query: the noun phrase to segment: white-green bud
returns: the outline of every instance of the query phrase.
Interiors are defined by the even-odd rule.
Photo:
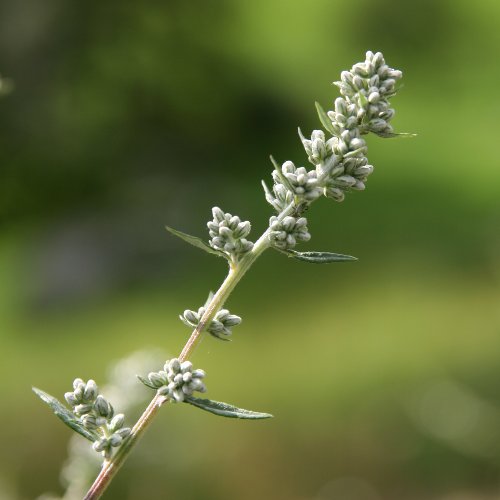
[[[334,201],[341,202],[344,200],[345,196],[344,192],[339,188],[333,187],[328,187],[324,189],[324,193],[326,197],[333,199]]]
[[[213,207],[212,209],[212,213],[215,220],[213,221],[216,222],[223,222],[225,219],[225,215],[223,211],[218,207]]]
[[[97,452],[101,452],[105,450],[105,449],[109,447],[109,443],[107,438],[102,438],[99,440],[94,442],[93,445],[93,449]]]
[[[220,309],[216,314],[215,319],[222,322],[230,313],[229,310],[225,309]]]
[[[181,388],[178,388],[174,385],[170,384],[169,387],[169,396],[170,400],[176,403],[183,402],[184,400],[184,393],[181,385]]]
[[[85,384],[83,382],[82,384],[77,386],[74,391],[74,395],[77,400],[81,402],[83,399],[84,392],[85,388]]]
[[[210,324],[207,330],[211,333],[216,334],[217,334],[223,331],[224,329],[224,325],[220,322],[217,320],[213,320]]]
[[[353,177],[348,175],[344,175],[336,178],[332,181],[332,185],[337,187],[344,188],[348,188],[354,186],[356,183],[356,179]]]
[[[386,120],[379,118],[378,118],[371,120],[369,123],[369,127],[371,131],[376,132],[380,132],[385,130],[388,126]]]
[[[180,361],[176,358],[174,358],[166,362],[165,367],[166,372],[167,370],[167,375],[170,376],[170,373],[178,373],[180,370]]]
[[[239,222],[233,234],[235,238],[243,238],[249,235],[249,234],[251,230],[251,225],[249,221]]]
[[[311,157],[319,162],[323,160],[327,153],[325,142],[319,139],[317,139],[312,142],[312,152]]]
[[[95,381],[91,379],[87,382],[87,383],[84,390],[83,399],[88,402],[93,402],[97,396],[99,391],[98,392],[98,387]]]
[[[191,361],[185,361],[180,364],[180,369],[182,373],[190,372],[191,371],[193,366]]]
[[[293,162],[289,161],[285,161],[282,166],[282,172],[285,174],[292,172],[294,172],[296,168]],[[277,175],[276,171],[275,173],[274,171],[273,174]],[[278,176],[276,180],[280,180]]]
[[[168,396],[169,392],[169,389],[167,385],[160,387],[157,392],[159,392],[157,393],[164,396]]]
[[[395,114],[395,110],[391,108],[388,109],[384,111],[383,111],[379,114],[380,118],[386,121],[390,121],[394,116]]]
[[[85,385],[85,382],[80,378],[76,378],[73,382],[73,389],[76,390],[81,387],[84,389]]]
[[[112,435],[109,440],[109,444],[113,447],[117,447],[121,445],[123,440],[123,438],[117,433],[116,433]]]
[[[239,316],[235,315],[228,315],[222,322],[226,328],[230,327],[235,326],[241,323],[242,319]]]
[[[342,71],[341,74],[341,78],[342,82],[343,82],[350,85],[353,83],[353,75],[348,71]]]
[[[95,429],[99,426],[97,422],[96,416],[90,413],[82,416],[81,419],[82,424],[88,429]]]
[[[110,418],[112,417],[114,412],[112,407],[110,403],[101,395],[99,395],[96,399],[94,404],[94,408],[96,412],[98,415],[103,417]]]
[[[366,177],[370,175],[373,171],[373,166],[371,165],[364,165],[355,169],[354,173],[358,178],[362,179],[366,179]]]
[[[330,172],[330,178],[334,178],[339,176],[343,174],[345,170],[345,168],[344,164],[342,164],[335,166]]]
[[[294,217],[288,216],[281,221],[281,225],[284,231],[288,232],[292,231],[294,226],[295,226],[296,221]]]
[[[80,404],[74,407],[74,413],[79,416],[86,414],[92,411],[93,409],[93,405],[91,404]]]
[[[200,319],[199,315],[197,314],[193,311],[189,310],[185,310],[183,314],[184,318],[190,323],[195,325],[198,324],[198,323]]]
[[[79,404],[79,400],[76,397],[73,392],[66,392],[64,395],[64,396],[66,400],[71,406],[75,406]]]
[[[114,433],[119,435],[124,439],[129,436],[131,432],[131,428],[127,427],[124,427],[119,429]]]
[[[190,382],[189,387],[192,391],[205,392],[206,390],[204,383],[199,378],[195,378]]]
[[[368,101],[373,104],[374,104],[378,103],[380,99],[380,95],[378,91],[373,91],[375,92],[370,93],[368,97]]]

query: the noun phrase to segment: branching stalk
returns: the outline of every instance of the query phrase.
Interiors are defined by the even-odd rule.
[[[255,261],[270,245],[268,237],[269,229],[267,229],[257,241],[251,251],[247,254],[236,264],[231,265],[227,277],[213,297],[204,315],[186,343],[178,359],[184,361],[190,357],[202,338],[203,333],[214,317],[218,310],[220,310],[240,280]],[[84,498],[84,500],[95,500],[101,497],[135,445],[151,423],[161,407],[166,401],[166,397],[156,394],[133,428],[130,435],[110,460],[105,461],[98,476]],[[281,219],[294,212],[295,204],[291,203],[280,215]]]
[[[241,409],[225,403],[194,397],[193,392],[205,392],[206,388],[202,380],[206,373],[202,370],[194,370],[189,359],[206,332],[225,341],[231,334],[231,328],[241,322],[241,318],[231,314],[223,306],[240,280],[261,254],[270,246],[296,259],[317,264],[354,260],[354,257],[328,252],[298,252],[293,249],[298,243],[307,241],[311,238],[304,213],[315,200],[322,196],[341,203],[350,191],[364,191],[368,176],[374,171],[366,155],[368,147],[362,136],[371,133],[385,138],[406,135],[394,133],[390,122],[394,115],[390,100],[396,93],[397,84],[403,73],[389,67],[380,52],[375,53],[368,51],[364,62],[355,64],[350,71],[341,72],[341,81],[335,82],[342,95],[335,100],[333,110],[327,112],[317,103],[318,116],[325,130],[313,130],[310,139],[305,138],[299,129],[299,135],[313,169],[295,166],[293,162],[287,161],[280,165],[271,157],[274,166],[272,191],[263,183],[265,198],[276,211],[269,221],[269,226],[255,243],[248,240],[251,224],[216,207],[212,209],[214,220],[207,223],[211,239],[208,244],[200,239],[167,227],[170,232],[192,245],[229,260],[229,272],[217,292],[197,311],[186,310],[180,318],[183,323],[194,329],[179,356],[166,362],[164,370],[149,373],[147,380],[139,376],[143,383],[157,392],[132,429],[124,426],[124,414],[115,414],[111,404],[100,394],[94,380],[75,379],[72,392],[64,394],[71,411],[55,398],[37,388],[33,390],[66,425],[92,442],[94,450],[103,454],[104,462],[100,472],[84,499],[93,500],[100,498],[130,453],[166,401],[185,402],[215,414],[227,417],[253,419],[268,418],[273,415]]]

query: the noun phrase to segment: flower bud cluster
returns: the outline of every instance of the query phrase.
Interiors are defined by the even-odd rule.
[[[361,137],[361,131],[359,124],[361,118],[359,115],[359,109],[356,104],[351,103],[342,97],[335,100],[335,110],[327,113],[332,122],[332,129],[335,133],[332,143],[332,151],[338,158],[364,158],[367,151],[367,146],[365,141]]]
[[[270,217],[270,229],[269,238],[273,246],[280,249],[291,249],[295,246],[297,242],[304,241],[308,241],[311,237],[307,227],[307,219],[304,217],[297,218],[290,216],[286,216],[281,220],[275,216]]]
[[[280,184],[280,181],[283,179],[294,194],[295,195],[306,201],[312,201],[318,198],[322,194],[322,190],[318,186],[317,171],[313,170],[309,172],[303,167],[297,168],[292,161],[286,161],[281,167],[280,172],[275,170],[272,175],[276,185]]]
[[[294,201],[294,193],[290,190],[283,184],[281,182],[277,182],[273,185],[272,192],[269,189],[263,180],[262,183],[265,193],[266,200],[269,202],[278,213],[282,212],[284,209]]]
[[[299,130],[299,135],[305,150],[308,156],[308,160],[314,165],[318,165],[324,162],[328,156],[330,156],[332,152],[333,142],[334,142],[333,137],[326,141],[325,134],[322,130],[313,130],[310,141],[304,137],[300,129]]]
[[[240,324],[242,320],[239,316],[231,314],[228,309],[222,309],[217,312],[215,317],[207,328],[207,331],[213,336],[220,339],[226,340],[232,335],[232,327]],[[183,314],[179,316],[182,322],[188,327],[195,328],[199,323],[206,311],[206,307],[200,307],[197,312],[190,310],[185,310]]]
[[[367,153],[367,145],[362,135],[371,132],[389,138],[393,133],[389,122],[394,115],[394,110],[389,107],[389,98],[396,94],[396,82],[402,77],[402,73],[387,66],[381,53],[375,53],[368,51],[364,62],[355,64],[350,71],[341,72],[341,81],[337,82],[342,96],[335,100],[334,110],[328,111],[322,120],[331,120],[331,127],[327,127],[334,137],[326,141],[323,131],[313,131],[311,140],[305,139],[299,129],[300,137],[310,162],[316,165],[317,181],[326,196],[340,202],[344,200],[346,192],[353,190],[364,190],[368,176],[373,172],[373,166],[368,164]]]
[[[339,165],[332,170],[324,188],[324,193],[327,197],[339,202],[343,201],[345,197],[345,193],[350,190],[354,190],[361,191],[365,189],[365,183],[368,177],[373,171],[373,166],[368,164],[368,160],[365,156],[355,157],[347,158]]]
[[[186,396],[191,396],[195,391],[203,393],[206,392],[206,387],[202,379],[206,376],[205,372],[200,369],[193,370],[193,366],[191,362],[187,361],[181,362],[176,358],[165,361],[164,370],[157,372],[152,372],[148,374],[148,382],[157,389],[158,393],[167,397],[174,403],[183,402]]]
[[[120,446],[123,441],[130,433],[131,429],[127,427],[123,427],[124,421],[124,414],[115,414],[113,407],[99,392],[98,386],[93,379],[86,382],[78,378],[73,381],[73,392],[69,392],[65,393],[65,399],[72,408],[74,414],[78,417],[83,426],[101,436],[94,442],[93,447],[95,451],[100,452],[107,458],[111,457],[112,448]]]
[[[360,123],[362,122],[364,133],[371,132],[381,135],[388,136],[393,133],[392,127],[389,123],[395,113],[394,109],[390,108],[389,98],[395,95],[397,82],[402,76],[402,72],[388,67],[381,52],[374,53],[368,50],[365,62],[355,64],[350,71],[342,71],[340,81],[336,83],[345,99],[356,107],[356,115]]]
[[[236,257],[240,256],[250,251],[253,247],[253,243],[245,238],[249,235],[251,229],[251,225],[249,221],[241,221],[238,216],[234,216],[229,213],[225,213],[218,207],[212,208],[213,220],[207,223],[211,239],[208,244],[215,249],[222,251]]]

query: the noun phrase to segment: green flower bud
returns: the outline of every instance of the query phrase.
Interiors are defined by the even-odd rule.
[[[98,387],[95,381],[91,379],[87,382],[83,395],[83,399],[88,402],[93,402],[97,396],[98,394]]]
[[[74,407],[74,413],[79,416],[86,414],[92,411],[93,409],[93,405],[91,404],[80,404]]]
[[[113,414],[113,410],[111,404],[101,395],[98,395],[94,404],[94,408],[98,415],[103,417],[110,418],[111,418]]]
[[[76,397],[73,392],[66,392],[64,395],[65,398],[69,405],[70,404],[72,406],[76,406],[79,402],[79,401]]]

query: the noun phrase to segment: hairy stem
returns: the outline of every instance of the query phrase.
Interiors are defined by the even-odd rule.
[[[270,245],[269,238],[269,230],[268,228],[256,242],[251,250],[237,263],[231,265],[227,277],[213,297],[199,323],[192,333],[179,356],[179,360],[184,361],[189,358],[200,341],[205,330],[217,313],[221,309],[235,287],[255,261]],[[95,500],[100,498],[128,456],[130,452],[139,440],[158,412],[160,408],[167,400],[164,396],[156,394],[146,409],[132,429],[131,433],[112,458],[104,462],[99,474],[83,500]],[[279,220],[293,213],[296,207],[295,203],[290,203],[279,215]]]
[[[123,443],[112,458],[104,462],[100,472],[96,479],[85,496],[84,500],[96,499],[100,498],[128,456],[131,451],[142,435],[151,421],[158,412],[166,397],[156,394],[144,412],[134,426],[128,438]]]

